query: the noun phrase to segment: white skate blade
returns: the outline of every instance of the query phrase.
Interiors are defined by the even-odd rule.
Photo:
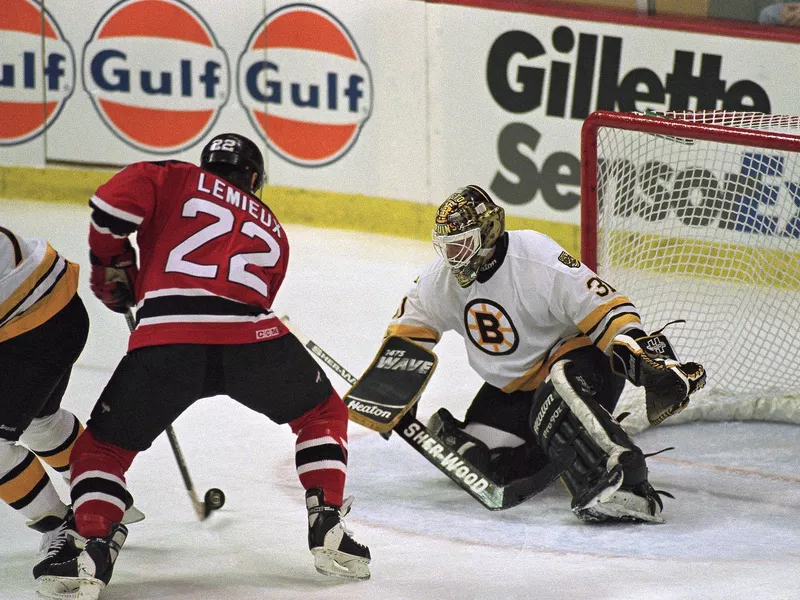
[[[370,578],[370,573],[368,565],[369,560],[340,552],[323,548],[316,548],[310,551],[314,554],[316,570],[320,573],[327,576],[349,579],[362,580],[366,580]]]
[[[39,586],[37,590],[38,597],[60,600],[98,600],[99,595],[105,585],[102,581],[92,578],[76,578],[45,576],[39,578]]]
[[[145,519],[145,514],[136,507],[132,506],[126,510],[121,521],[123,525],[128,525],[133,523],[137,523]]]

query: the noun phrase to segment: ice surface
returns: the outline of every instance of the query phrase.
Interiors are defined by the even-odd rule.
[[[559,483],[517,508],[491,513],[458,488],[397,437],[386,440],[352,423],[347,493],[357,496],[348,524],[373,553],[372,580],[356,584],[317,575],[307,545],[303,494],[294,470],[293,436],[287,426],[278,426],[221,396],[197,402],[174,425],[199,493],[218,486],[227,494],[227,505],[205,522],[196,521],[165,435],[137,458],[128,474],[128,484],[147,520],[131,526],[110,586],[100,600],[424,599],[429,600],[512,599],[573,600],[787,600],[800,598],[800,426],[750,423],[698,424],[656,428],[635,438],[647,453],[675,445],[675,450],[650,458],[651,483],[676,495],[665,500],[665,525],[586,525],[570,514],[568,495]],[[428,243],[379,236],[286,225],[292,248],[290,271],[274,307],[357,376],[376,352],[385,326],[420,267],[435,255]],[[0,200],[0,223],[23,235],[46,237],[65,256],[82,264],[81,291],[92,320],[89,342],[73,374],[64,404],[84,420],[126,346],[127,329],[123,318],[103,308],[88,291],[88,207]],[[35,599],[31,573],[40,539],[12,509],[0,505],[0,598]],[[460,339],[447,334],[437,349],[441,362],[419,406],[424,418],[444,405],[460,418],[481,381],[466,366]],[[348,385],[329,371],[335,387],[344,393]]]

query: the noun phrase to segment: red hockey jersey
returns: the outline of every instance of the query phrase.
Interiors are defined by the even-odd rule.
[[[193,164],[175,161],[133,163],[100,187],[89,203],[93,209],[89,237],[90,250],[99,257],[107,258],[124,252],[126,238],[135,232],[139,253],[139,272],[135,287],[137,326],[129,340],[129,350],[144,346],[178,343],[223,344],[254,343],[287,334],[286,327],[270,308],[285,276],[289,257],[289,245],[284,231],[272,212],[255,197]]]

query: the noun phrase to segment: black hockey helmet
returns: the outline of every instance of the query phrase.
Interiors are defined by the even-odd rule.
[[[264,161],[261,152],[256,144],[247,137],[234,133],[224,133],[215,136],[206,144],[201,153],[200,166],[204,169],[216,174],[238,187],[252,193],[256,193],[262,186],[264,181]],[[253,172],[258,176],[252,181]]]

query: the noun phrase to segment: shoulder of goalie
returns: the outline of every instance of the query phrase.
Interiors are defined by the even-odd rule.
[[[637,328],[618,335],[612,340],[611,355],[611,365],[614,372],[624,376],[636,386],[643,386],[645,390],[645,400],[648,419],[651,425],[657,425],[668,417],[681,411],[688,405],[690,395],[705,386],[706,376],[704,366],[695,362],[680,362],[674,349],[665,335],[660,331],[649,335]]]
[[[385,339],[374,360],[361,377],[342,398],[349,409],[350,420],[373,430],[383,433],[390,432],[400,420],[416,403],[434,371],[437,364],[437,357],[433,352],[424,346],[407,338],[398,336],[390,336]]]

